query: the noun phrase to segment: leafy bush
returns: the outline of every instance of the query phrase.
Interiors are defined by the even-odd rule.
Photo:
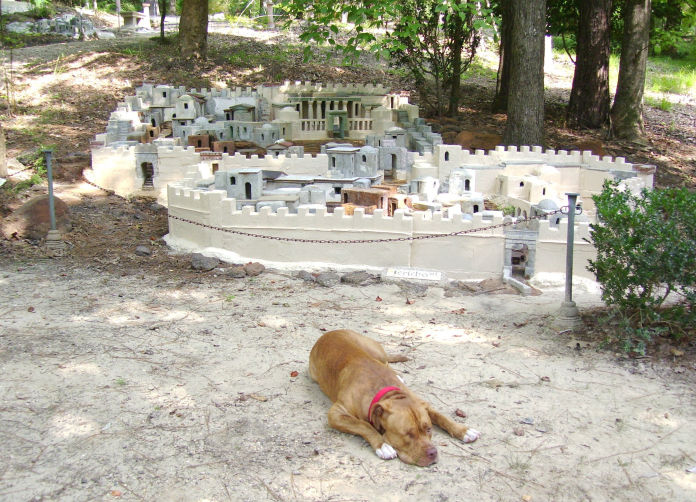
[[[646,346],[657,335],[667,335],[677,338],[693,334],[696,327],[696,205],[696,195],[685,188],[643,190],[639,196],[620,189],[616,183],[605,182],[603,192],[594,196],[599,224],[591,224],[591,236],[597,251],[597,259],[590,262],[589,270],[594,272],[601,287],[603,301],[619,315],[622,331],[618,335],[623,342],[625,351],[645,352]]]

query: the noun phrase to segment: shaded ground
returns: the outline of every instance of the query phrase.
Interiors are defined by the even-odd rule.
[[[213,273],[192,277],[142,270],[110,271],[110,265],[53,261],[22,266],[0,265],[0,284],[4,298],[0,312],[0,366],[5,376],[0,383],[0,440],[6,457],[0,475],[1,500],[299,500],[460,500],[473,497],[480,501],[694,500],[696,476],[685,471],[695,465],[696,409],[691,374],[676,366],[624,359],[576,341],[550,325],[562,297],[559,292],[524,298],[513,296],[446,296],[441,288],[430,288],[424,296],[408,298],[397,285],[321,287],[271,271],[256,278],[229,280]],[[307,356],[314,341],[323,331],[346,326],[374,337],[391,352],[406,353],[412,360],[394,366],[409,386],[450,416],[463,409],[467,418],[455,418],[483,431],[482,439],[467,446],[436,430],[435,439],[442,459],[432,468],[416,468],[395,461],[380,461],[363,440],[330,430],[325,419],[330,404],[307,374]],[[578,294],[583,309],[597,303],[595,296]]]

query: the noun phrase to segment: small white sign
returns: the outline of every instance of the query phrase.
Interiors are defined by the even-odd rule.
[[[386,277],[404,279],[418,280],[435,281],[440,281],[442,278],[442,272],[408,268],[388,268],[386,272]]]

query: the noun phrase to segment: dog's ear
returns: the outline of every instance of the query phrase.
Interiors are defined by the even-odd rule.
[[[372,422],[375,429],[381,434],[385,433],[385,429],[382,424],[385,411],[384,407],[380,403],[373,408],[371,416]]]

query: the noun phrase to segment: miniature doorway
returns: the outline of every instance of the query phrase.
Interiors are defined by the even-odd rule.
[[[140,167],[143,180],[142,188],[147,190],[148,189],[154,189],[154,165],[150,162],[143,162]]]
[[[252,186],[250,182],[246,182],[245,185],[245,195],[247,200],[251,199],[252,197]]]
[[[336,111],[329,111],[329,120],[327,120],[327,130],[333,138],[345,138],[347,134],[347,112],[343,110]]]

